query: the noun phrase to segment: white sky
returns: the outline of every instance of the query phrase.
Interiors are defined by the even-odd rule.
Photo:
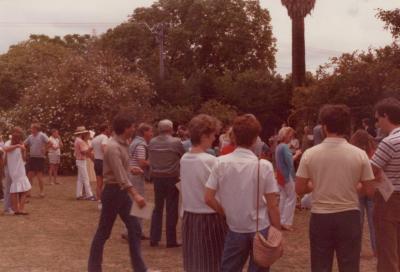
[[[6,52],[9,46],[25,39],[31,34],[64,35],[74,33],[84,34],[93,32],[93,28],[99,34],[127,19],[128,15],[132,13],[135,8],[143,6],[149,6],[154,2],[150,0],[16,0],[0,0],[0,53]],[[307,69],[313,71],[320,65],[328,61],[330,57],[337,56],[344,52],[351,52],[357,49],[365,50],[371,47],[378,47],[390,43],[392,39],[388,31],[383,30],[383,25],[375,16],[377,8],[392,9],[400,6],[399,0],[318,0],[311,16],[306,17],[306,51]],[[281,0],[260,0],[262,7],[269,9],[271,15],[274,35],[277,39],[278,52],[277,57],[277,72],[284,74],[291,71],[291,23],[285,8],[281,4]]]

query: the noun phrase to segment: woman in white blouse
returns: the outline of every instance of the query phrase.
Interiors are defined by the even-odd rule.
[[[184,211],[182,228],[184,271],[193,271],[212,272],[220,270],[221,260],[223,250],[224,240],[227,229],[224,217],[217,213],[206,205],[204,198],[205,190],[205,185],[209,177],[210,173],[216,162],[217,158],[205,152],[212,146],[219,126],[219,121],[212,117],[204,114],[200,114],[192,119],[189,126],[192,148],[181,158],[180,167],[182,199],[182,206]]]

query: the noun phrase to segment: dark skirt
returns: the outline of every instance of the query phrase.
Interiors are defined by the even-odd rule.
[[[225,219],[217,213],[209,214],[201,214],[185,212],[183,217],[182,226],[183,256],[184,272],[216,272],[220,270],[225,237],[228,229]]]

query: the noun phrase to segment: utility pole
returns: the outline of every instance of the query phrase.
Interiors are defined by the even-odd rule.
[[[154,33],[156,34],[156,39],[158,43],[159,47],[159,66],[160,80],[164,80],[165,73],[164,58],[164,25],[161,23],[157,25]]]
[[[163,81],[165,76],[164,53],[164,40],[165,36],[164,29],[164,25],[163,23],[159,23],[151,27],[146,23],[145,22],[141,22],[137,24],[141,24],[145,26],[155,37],[159,47],[159,76],[161,81]]]

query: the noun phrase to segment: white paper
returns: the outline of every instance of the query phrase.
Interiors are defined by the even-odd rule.
[[[382,173],[382,177],[381,181],[377,183],[377,187],[376,187],[382,195],[386,203],[394,191],[394,186],[386,176],[386,175]]]
[[[143,208],[139,208],[139,207],[136,202],[133,202],[131,210],[130,215],[145,219],[149,219],[151,218],[154,207],[154,205],[155,204],[146,202],[146,204]]]
[[[176,187],[179,191],[180,193],[181,191],[181,182],[177,182],[175,185]]]

